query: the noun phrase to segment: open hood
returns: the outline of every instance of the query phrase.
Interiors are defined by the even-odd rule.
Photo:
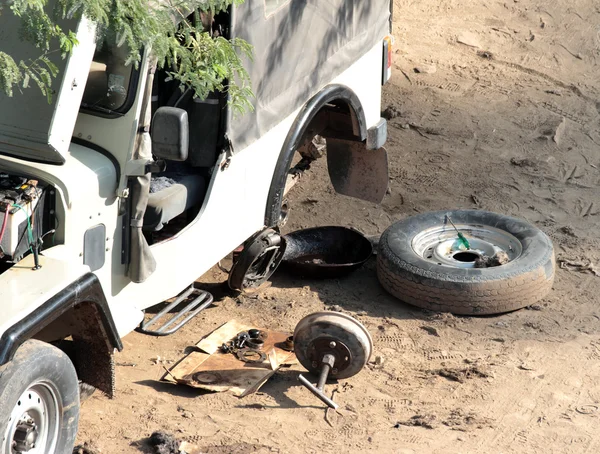
[[[76,30],[79,43],[68,58],[62,59],[59,52],[52,53],[50,59],[59,68],[59,73],[52,83],[54,93],[50,104],[33,81],[22,93],[15,89],[13,98],[0,93],[0,154],[13,156],[31,161],[53,164],[63,164],[68,151],[95,48],[95,28],[86,18],[78,22],[69,21],[62,24],[65,29]],[[21,41],[19,37],[20,20],[6,10],[0,17],[0,50],[9,54],[17,61],[22,60],[26,62],[40,56],[40,51],[28,42]]]

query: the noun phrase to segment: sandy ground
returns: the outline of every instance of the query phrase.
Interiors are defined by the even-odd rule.
[[[280,452],[485,453],[597,453],[600,449],[597,427],[600,422],[600,277],[589,271],[558,269],[553,293],[534,307],[499,316],[475,318],[428,313],[406,305],[387,295],[377,282],[373,260],[349,278],[331,281],[307,281],[276,274],[271,287],[254,298],[232,297],[217,289],[226,276],[215,269],[201,279],[215,289],[217,303],[176,335],[159,340],[134,333],[124,339],[125,351],[117,356],[118,399],[110,400],[97,393],[83,407],[78,441],[93,441],[103,454],[151,452],[144,439],[159,428],[200,445],[206,453]],[[600,8],[594,0],[556,1],[509,0],[505,2],[401,0],[395,4],[395,75],[384,91],[384,109],[390,107],[391,192],[380,206],[347,199],[332,192],[322,163],[294,190],[292,215],[287,231],[315,225],[351,225],[369,235],[380,234],[393,222],[419,212],[460,207],[479,208],[519,216],[537,225],[553,239],[559,259],[599,263],[600,159]],[[297,382],[300,366],[280,372],[257,393],[242,399],[226,394],[213,394],[157,383],[164,370],[154,359],[160,357],[167,366],[181,357],[185,349],[231,317],[290,332],[303,315],[326,308],[339,308],[359,318],[374,336],[375,354],[383,359],[349,380],[327,386],[342,406],[342,414],[325,418],[324,407]]]

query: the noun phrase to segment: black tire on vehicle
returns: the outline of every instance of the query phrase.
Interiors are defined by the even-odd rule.
[[[424,213],[393,224],[384,233],[380,239],[377,262],[377,273],[380,283],[388,292],[402,301],[428,310],[470,315],[484,315],[513,311],[533,304],[543,298],[551,290],[555,274],[555,261],[552,243],[542,231],[520,219],[488,212],[471,210],[461,210]],[[456,268],[435,263],[416,252],[413,246],[415,237],[423,232],[446,225],[448,215],[455,225],[469,225],[476,229],[488,229],[494,231],[508,232],[518,243],[522,249],[519,255],[504,265],[486,268]]]
[[[78,378],[74,367],[69,357],[58,348],[37,340],[28,340],[20,347],[11,361],[0,368],[0,454],[12,454],[12,452],[25,452],[49,454],[66,454],[72,452],[78,427],[80,401]],[[14,449],[14,441],[18,437],[22,443],[18,449]],[[22,424],[17,429],[16,419]]]

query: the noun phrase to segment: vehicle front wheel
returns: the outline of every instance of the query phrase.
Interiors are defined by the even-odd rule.
[[[59,349],[46,343],[35,340],[29,340],[18,349],[12,361],[0,368],[0,454],[64,454],[72,452],[78,427],[79,413],[79,386],[76,371],[69,357]]]

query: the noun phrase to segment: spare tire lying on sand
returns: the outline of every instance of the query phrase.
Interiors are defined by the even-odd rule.
[[[424,213],[393,224],[385,231],[380,240],[377,261],[377,272],[380,283],[390,293],[402,301],[428,310],[471,315],[495,314],[516,310],[533,304],[545,296],[552,288],[555,272],[555,261],[553,247],[549,238],[540,230],[523,220],[490,212],[469,210]]]

